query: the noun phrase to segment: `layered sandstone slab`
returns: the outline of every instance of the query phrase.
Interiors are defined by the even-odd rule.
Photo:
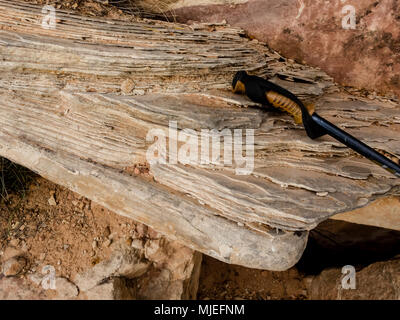
[[[67,12],[57,11],[57,29],[43,29],[41,8],[0,0],[0,69],[2,73],[0,80],[0,155],[25,166],[45,177],[93,200],[118,213],[143,223],[191,248],[226,262],[263,269],[284,270],[294,265],[300,258],[306,245],[309,230],[330,216],[364,206],[378,198],[399,194],[400,180],[326,136],[312,142],[301,127],[296,125],[289,116],[274,112],[267,112],[247,99],[230,93],[231,80],[236,71],[243,69],[261,76],[265,76],[292,91],[305,101],[315,101],[320,114],[369,144],[396,156],[400,155],[400,119],[396,102],[380,99],[371,100],[346,93],[320,70],[287,61],[261,44],[244,38],[242,30],[222,25],[204,25],[193,27],[176,24],[148,21],[125,22],[76,16]],[[192,158],[188,163],[149,163],[147,153],[155,139],[149,139],[149,132],[164,132],[176,146],[197,147],[201,129],[234,132],[254,132],[254,165],[244,168],[242,162],[204,164]],[[230,147],[218,134],[222,144],[216,149],[222,153]],[[238,144],[247,152],[248,142],[243,138]],[[170,136],[170,123],[177,123]],[[184,141],[178,137],[181,132],[186,132]],[[200,148],[200,157],[208,152]]]

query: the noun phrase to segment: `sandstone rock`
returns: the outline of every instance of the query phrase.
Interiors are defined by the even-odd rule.
[[[138,292],[138,297],[142,299],[195,299],[197,294],[200,271],[201,266],[202,254],[194,251],[182,245],[175,241],[168,241],[164,238],[146,241],[145,252],[146,258],[156,263],[155,267],[148,273],[139,279],[140,290]]]
[[[55,206],[57,205],[56,201],[54,197],[54,195],[52,195],[48,200],[49,205],[51,206]]]
[[[45,293],[49,292],[49,295],[46,296],[46,299],[62,300],[67,300],[74,299],[78,296],[79,292],[77,286],[68,279],[63,277],[57,277],[55,280],[55,289],[45,289],[43,286],[44,275],[36,272],[37,273],[30,274],[27,278],[37,287],[41,289]]]
[[[153,229],[149,228],[147,232],[148,237],[151,239],[159,239],[163,236],[161,234],[157,232]]]
[[[266,42],[271,48],[276,50],[285,56],[310,65],[320,67],[341,84],[363,88],[375,91],[390,92],[400,95],[400,61],[399,57],[400,33],[400,8],[396,1],[386,1],[362,0],[345,3],[339,1],[287,0],[249,0],[244,3],[233,6],[229,4],[223,4],[218,0],[196,3],[192,1],[180,1],[173,5],[174,14],[179,22],[197,21],[218,23],[224,19],[231,25],[244,28],[250,37]],[[349,20],[344,16],[351,14],[348,5],[353,10],[357,19],[355,29],[344,29],[342,23]]]
[[[126,300],[135,299],[136,296],[135,291],[135,287],[131,284],[129,280],[124,278],[112,278],[106,282],[98,285],[85,292],[84,295],[85,298],[91,300]]]
[[[14,277],[4,277],[0,279],[0,300],[41,300],[46,299],[46,294],[41,288],[34,285],[27,279],[20,278]]]
[[[367,206],[350,212],[342,213],[332,216],[331,219],[347,221],[353,223],[369,225],[389,229],[396,230],[400,231],[400,197],[388,197],[376,201]]]
[[[137,250],[125,246],[121,246],[115,250],[109,259],[101,262],[92,268],[83,273],[76,276],[75,282],[81,291],[86,291],[96,286],[104,280],[113,277],[124,276],[122,277],[132,278],[140,276],[144,274],[148,268],[149,262],[142,260]]]
[[[21,257],[14,257],[8,260],[3,263],[2,273],[6,276],[14,276],[20,274],[23,270],[27,263],[27,260],[23,257],[19,256]]]
[[[4,250],[1,261],[5,261],[9,259],[20,255],[24,253],[23,252],[21,249],[11,246],[9,246]]]
[[[35,284],[35,285],[40,286],[41,283],[43,279],[43,275],[41,275],[38,273],[32,273],[34,274],[30,274],[27,278]]]
[[[109,259],[98,264],[84,273],[78,275],[74,280],[81,292],[78,299],[93,299],[97,300],[120,299],[132,299],[136,298],[143,299],[196,299],[202,256],[201,254],[182,245],[175,241],[171,241],[162,236],[139,224],[139,228],[142,238],[133,240],[131,246],[129,246],[123,241],[113,244],[114,251]],[[144,238],[148,239],[143,247]],[[150,234],[158,239],[150,238]],[[131,247],[139,247],[136,249]]]
[[[139,295],[141,299],[154,299],[152,300],[167,299],[176,300],[183,299],[187,299],[184,294],[184,287],[182,286],[182,282],[178,280],[172,281],[170,271],[166,269],[162,269],[152,273],[148,274],[148,281],[143,285],[141,284],[140,288]]]
[[[144,245],[143,240],[139,239],[133,239],[131,243],[131,247],[136,249],[140,250],[144,249]]]
[[[63,299],[61,300],[71,299],[75,298],[79,293],[77,286],[67,279],[62,277],[57,277],[56,280],[56,299]]]
[[[147,259],[159,264],[166,261],[168,257],[168,253],[167,250],[169,249],[167,241],[166,241],[164,237],[163,239],[151,240],[147,241],[145,245],[145,256]]]
[[[343,275],[341,269],[331,269],[325,270],[319,275],[314,277],[308,290],[310,299],[317,299],[362,300],[375,300],[400,299],[400,259],[374,263],[356,273],[356,289],[342,289],[342,279]]]
[[[72,282],[65,278],[61,277],[56,277],[56,290],[49,289],[45,290],[41,284],[44,276],[36,273],[27,278],[11,277],[6,277],[0,278],[0,300],[60,300],[75,299],[79,293],[78,288]]]
[[[142,238],[146,236],[148,232],[148,227],[146,225],[139,223],[136,226],[136,231],[138,234],[140,238]]]

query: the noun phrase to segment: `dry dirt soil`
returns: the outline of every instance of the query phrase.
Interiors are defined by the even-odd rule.
[[[139,238],[144,234],[151,237],[151,231],[144,231],[146,227],[131,220],[120,216],[85,198],[67,189],[54,184],[38,176],[32,176],[23,195],[19,192],[12,193],[0,200],[0,257],[3,261],[19,250],[27,259],[25,277],[46,265],[55,266],[57,275],[67,278],[73,278],[76,274],[88,269],[99,262],[104,260],[110,256],[110,244],[114,241],[125,241],[129,243],[132,239]],[[204,256],[202,268],[198,295],[198,299],[305,299],[307,295],[303,281],[303,276],[294,268],[285,272],[270,272],[229,265]]]

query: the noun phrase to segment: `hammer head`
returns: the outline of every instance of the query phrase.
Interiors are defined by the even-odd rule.
[[[235,75],[232,82],[232,91],[235,93],[245,94],[246,92],[245,86],[243,80],[246,76],[247,78],[247,72],[245,71],[238,71]]]

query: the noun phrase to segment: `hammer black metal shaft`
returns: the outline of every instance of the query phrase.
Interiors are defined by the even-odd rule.
[[[360,154],[392,173],[399,177],[400,177],[400,166],[385,156],[378,152],[373,149],[361,141],[357,139],[348,133],[344,131],[325,119],[321,117],[316,113],[314,112],[311,117],[318,125],[325,129],[327,134],[331,136],[350,148]]]

